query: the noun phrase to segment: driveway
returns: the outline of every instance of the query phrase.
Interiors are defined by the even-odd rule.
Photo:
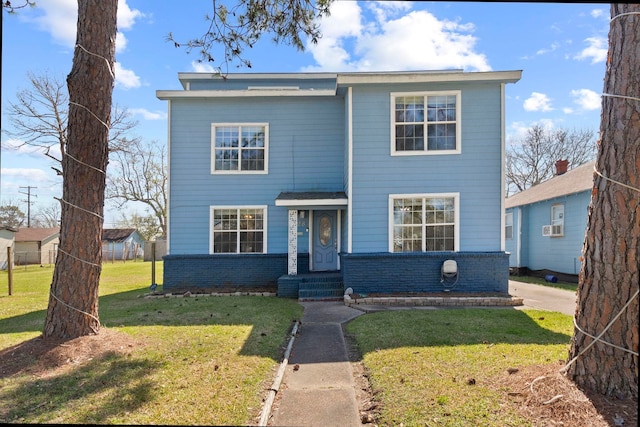
[[[546,286],[520,282],[509,280],[509,294],[523,298],[523,306],[520,308],[532,308],[551,311],[555,311],[574,316],[576,307],[576,292]]]

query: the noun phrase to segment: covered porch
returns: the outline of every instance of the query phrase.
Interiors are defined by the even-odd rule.
[[[276,206],[286,207],[288,211],[288,229],[287,275],[280,277],[278,281],[278,295],[298,298],[302,300],[337,299],[342,298],[343,292],[340,257],[342,242],[342,218],[349,202],[345,192],[281,192],[275,200]],[[298,260],[301,253],[309,253],[309,274],[298,275]]]

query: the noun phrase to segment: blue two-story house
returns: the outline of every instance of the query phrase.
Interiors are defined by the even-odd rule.
[[[505,246],[510,255],[509,266],[514,273],[542,276],[551,275],[561,280],[577,282],[582,263],[582,253],[587,224],[588,208],[591,198],[595,160],[567,171],[568,164],[566,160],[561,160],[556,163],[556,174],[548,180],[507,198],[505,202]]]
[[[508,292],[508,256],[504,247],[504,214],[505,86],[521,79],[521,71],[473,72],[454,71],[246,74],[179,73],[182,90],[159,90],[156,97],[169,102],[169,152],[168,255],[164,257],[164,291],[215,287],[254,288],[277,285],[279,296],[298,296],[309,276],[338,278],[340,295],[349,287],[355,294],[443,292]]]

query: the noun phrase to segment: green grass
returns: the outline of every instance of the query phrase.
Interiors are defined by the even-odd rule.
[[[132,424],[247,425],[259,414],[266,389],[270,386],[293,320],[301,317],[302,307],[293,300],[269,297],[216,297],[144,299],[151,281],[151,264],[143,262],[103,264],[100,288],[100,319],[103,327],[127,334],[136,345],[80,364],[69,363],[68,368],[53,375],[35,376],[25,372],[12,375],[0,374],[0,421],[7,423]],[[53,268],[32,267],[14,270],[13,296],[7,296],[7,273],[0,271],[0,349],[2,357],[11,357],[10,349],[40,335],[43,327]],[[156,282],[162,283],[162,262],[156,263]]]
[[[575,283],[559,281],[555,283],[548,282],[543,278],[532,276],[510,276],[509,279],[515,281],[535,284],[557,288],[567,290],[573,291],[577,291],[577,284]]]
[[[485,309],[452,309],[448,310],[414,310],[381,312],[358,317],[347,325],[347,332],[355,339],[381,407],[379,426],[417,425],[452,426],[530,426],[529,422],[501,404],[504,400],[505,390],[495,390],[494,379],[509,368],[551,363],[566,359],[572,328],[571,317],[558,313],[531,310]],[[475,384],[468,383],[471,378]]]

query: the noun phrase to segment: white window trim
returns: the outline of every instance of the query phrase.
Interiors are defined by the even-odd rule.
[[[394,245],[394,219],[393,202],[395,199],[408,198],[454,198],[454,222],[454,252],[460,251],[460,192],[456,192],[452,193],[428,193],[406,194],[389,194],[388,203],[388,250],[390,253],[394,253],[393,249]]]
[[[267,247],[268,223],[267,219],[268,215],[268,205],[222,205],[220,206],[210,206],[209,227],[210,244],[209,245],[209,254],[224,256],[225,255],[236,255],[240,254],[247,255],[251,255],[263,253],[268,253]],[[222,253],[214,253],[214,233],[213,224],[214,210],[218,209],[234,209],[238,210],[247,209],[263,210],[263,252],[244,252]]]
[[[511,240],[514,238],[513,235],[514,231],[513,216],[513,212],[508,212],[506,213],[505,214],[505,227],[504,225],[505,231],[505,239],[507,240]],[[511,237],[507,237],[506,230],[507,227],[511,227]],[[507,220],[510,216],[511,220],[509,221]]]
[[[552,232],[551,236],[554,237],[563,237],[564,235],[565,217],[565,205],[562,203],[556,203],[551,206],[550,215],[551,219],[550,224],[552,227]],[[562,208],[562,215],[560,227],[561,227],[560,233],[554,233],[553,231],[553,227],[558,225],[558,224],[554,224],[554,210],[558,208]]]
[[[269,123],[211,123],[210,150],[211,174],[221,175],[238,174],[247,174],[251,175],[256,174],[268,174],[269,144]],[[264,170],[255,171],[251,170],[215,170],[215,152],[216,148],[215,143],[215,127],[255,127],[258,126],[265,127],[264,163]]]
[[[462,113],[461,115],[462,94],[462,90],[453,90],[451,91],[430,91],[408,92],[394,92],[390,93],[390,144],[391,156],[410,156],[433,155],[444,155],[461,154],[462,142],[461,131]],[[425,98],[429,96],[456,96],[456,150],[427,150],[427,137],[425,128],[425,149],[421,151],[397,151],[395,141],[395,98],[406,96],[424,96]],[[425,101],[425,119],[426,121],[426,107],[427,103]]]

